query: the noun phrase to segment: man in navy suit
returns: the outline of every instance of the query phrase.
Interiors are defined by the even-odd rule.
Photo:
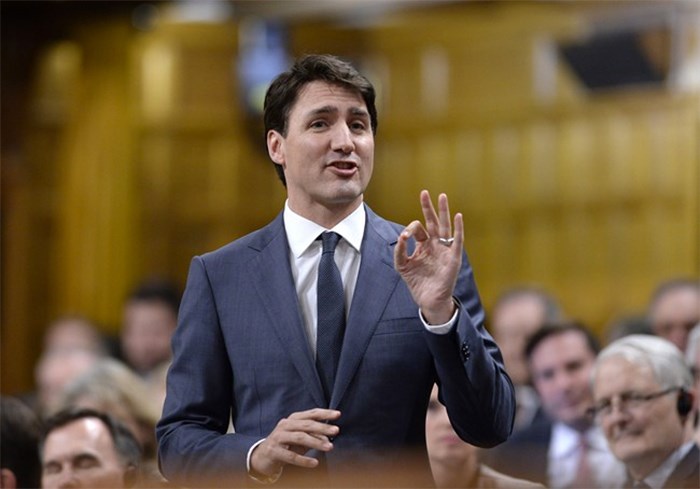
[[[692,438],[695,415],[693,378],[680,350],[670,341],[650,335],[629,335],[613,342],[599,353],[593,373],[593,388],[595,403],[593,410],[596,421],[601,426],[613,454],[625,464],[629,478],[625,487],[636,488],[666,489],[700,488],[700,450]]]
[[[446,195],[439,195],[437,212],[426,190],[419,196],[425,222],[414,221],[405,228],[380,218],[362,200],[372,172],[377,118],[374,87],[349,64],[329,55],[304,56],[271,84],[266,96],[264,117],[268,152],[288,192],[284,210],[268,226],[192,261],[173,342],[173,361],[168,377],[164,414],[157,428],[161,469],[166,477],[182,485],[239,485],[256,484],[340,486],[432,486],[425,444],[424,422],[432,385],[436,381],[456,432],[466,441],[479,446],[495,446],[511,433],[514,411],[514,394],[497,346],[483,327],[484,314],[463,245],[463,221],[460,213],[451,218]],[[317,278],[322,246],[317,238],[328,231],[341,235],[334,256],[342,281],[344,312],[342,348],[331,385],[316,367],[327,359],[318,347],[322,304],[317,304]]]

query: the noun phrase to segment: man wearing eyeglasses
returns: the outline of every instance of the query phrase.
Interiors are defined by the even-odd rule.
[[[591,411],[597,424],[601,426],[613,454],[626,465],[628,477],[626,487],[659,489],[666,488],[700,488],[700,450],[692,439],[693,401],[695,394],[692,383],[692,377],[680,350],[668,341],[651,335],[630,335],[613,342],[598,355],[592,377],[594,405]]]

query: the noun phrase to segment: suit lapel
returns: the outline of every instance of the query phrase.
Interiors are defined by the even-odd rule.
[[[289,251],[281,213],[266,229],[266,233],[261,233],[260,238],[251,244],[251,248],[258,250],[259,254],[249,265],[249,274],[257,291],[267,318],[277,336],[312,396],[318,407],[325,406],[326,402],[303,325],[289,260]],[[290,309],[289,304],[295,304]]]
[[[367,221],[361,250],[362,256],[358,279],[349,313],[337,374],[330,404],[331,408],[337,408],[363,357],[380,318],[399,279],[399,275],[394,271],[393,258],[393,245],[396,241],[396,232],[383,220],[374,214],[369,208],[365,207],[367,211]]]

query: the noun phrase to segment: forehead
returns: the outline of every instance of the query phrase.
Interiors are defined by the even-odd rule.
[[[682,287],[680,286],[668,291],[657,299],[652,309],[652,313],[658,315],[672,313],[676,311],[681,310],[694,313],[696,316],[700,316],[700,292],[695,288],[688,286]]]
[[[656,379],[651,367],[630,361],[622,356],[617,355],[599,360],[594,381],[594,391],[597,396],[615,394],[623,392],[641,390],[645,390],[661,387]]]
[[[299,114],[303,115],[322,108],[331,108],[344,111],[349,110],[358,110],[367,111],[366,105],[360,93],[357,91],[341,85],[328,83],[323,81],[312,81],[304,86],[299,92],[295,102],[291,108],[290,115]]]
[[[595,355],[590,349],[585,335],[579,331],[571,330],[555,334],[545,338],[536,346],[531,355],[531,362],[534,364],[548,364],[561,362],[565,362],[583,357],[592,359]]]
[[[44,442],[44,459],[56,457],[71,457],[87,451],[98,454],[110,456],[115,455],[112,439],[107,427],[98,418],[81,418],[51,431]]]
[[[534,296],[524,295],[509,299],[498,306],[493,312],[493,323],[496,328],[518,328],[531,326],[539,327],[545,316],[545,307],[541,300]]]

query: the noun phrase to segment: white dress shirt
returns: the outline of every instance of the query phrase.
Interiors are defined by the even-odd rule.
[[[553,489],[564,488],[570,486],[576,477],[581,450],[580,433],[572,428],[562,423],[555,423],[552,427],[552,433],[548,453],[548,461],[547,466],[549,487]],[[593,476],[599,488],[606,488],[613,489],[623,487],[626,477],[626,473],[624,465],[616,459],[609,449],[603,433],[599,427],[591,427],[585,434],[588,450],[588,464],[593,470]]]
[[[342,280],[345,293],[345,306],[346,320],[353,297],[361,260],[360,250],[365,228],[366,214],[362,204],[356,210],[330,230],[323,227],[297,214],[285,202],[284,217],[284,224],[290,248],[290,262],[305,329],[312,352],[316,353],[317,309],[317,289],[318,269],[322,252],[322,242],[316,238],[325,231],[337,232],[342,238],[338,243],[334,255]]]

